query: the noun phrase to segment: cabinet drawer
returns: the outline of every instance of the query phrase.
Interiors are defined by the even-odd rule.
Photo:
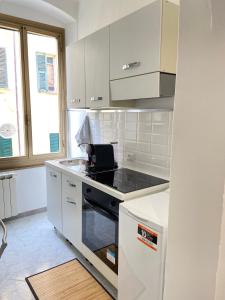
[[[74,177],[76,176],[68,176],[63,174],[62,178],[62,182],[63,198],[68,197],[73,198],[71,199],[79,197],[81,193],[81,182]],[[63,200],[64,202],[64,199]]]
[[[82,189],[81,181],[77,180],[75,176],[68,176],[63,174],[62,179],[62,204],[63,226],[63,235],[76,247],[80,250],[81,240],[81,218],[82,196],[81,191],[82,193],[81,187]]]

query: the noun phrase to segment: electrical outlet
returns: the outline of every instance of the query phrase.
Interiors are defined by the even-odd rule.
[[[132,162],[133,160],[134,162],[136,157],[135,153],[129,152],[127,152],[126,155],[126,160]]]

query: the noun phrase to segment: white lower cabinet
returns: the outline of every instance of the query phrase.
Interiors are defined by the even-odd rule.
[[[81,245],[81,230],[82,230],[81,226],[82,204],[82,183],[74,176],[69,176],[62,174],[62,208],[63,230],[63,234],[76,248],[80,249]]]
[[[55,170],[54,168],[48,167],[46,168],[47,186],[47,213],[49,221],[63,234],[66,239],[68,239],[79,251],[81,248],[82,217],[82,182],[78,179],[76,175],[67,175]]]
[[[62,232],[62,213],[61,192],[61,173],[57,171],[56,172],[53,168],[47,167],[46,170],[47,191],[47,213],[49,221],[61,232]]]

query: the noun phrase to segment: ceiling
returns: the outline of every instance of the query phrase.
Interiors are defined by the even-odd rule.
[[[78,0],[23,0],[0,0],[0,8],[3,7],[9,7],[14,5],[18,7],[19,6],[28,8],[38,12],[41,13],[41,12],[46,15],[54,16],[54,18],[59,20],[63,23],[69,23],[75,21],[77,17],[78,4]]]

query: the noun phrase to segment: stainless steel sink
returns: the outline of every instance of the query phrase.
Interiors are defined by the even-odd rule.
[[[61,164],[67,167],[72,167],[81,165],[85,165],[86,161],[86,160],[82,158],[79,158],[75,159],[71,159],[60,161],[60,165]]]

